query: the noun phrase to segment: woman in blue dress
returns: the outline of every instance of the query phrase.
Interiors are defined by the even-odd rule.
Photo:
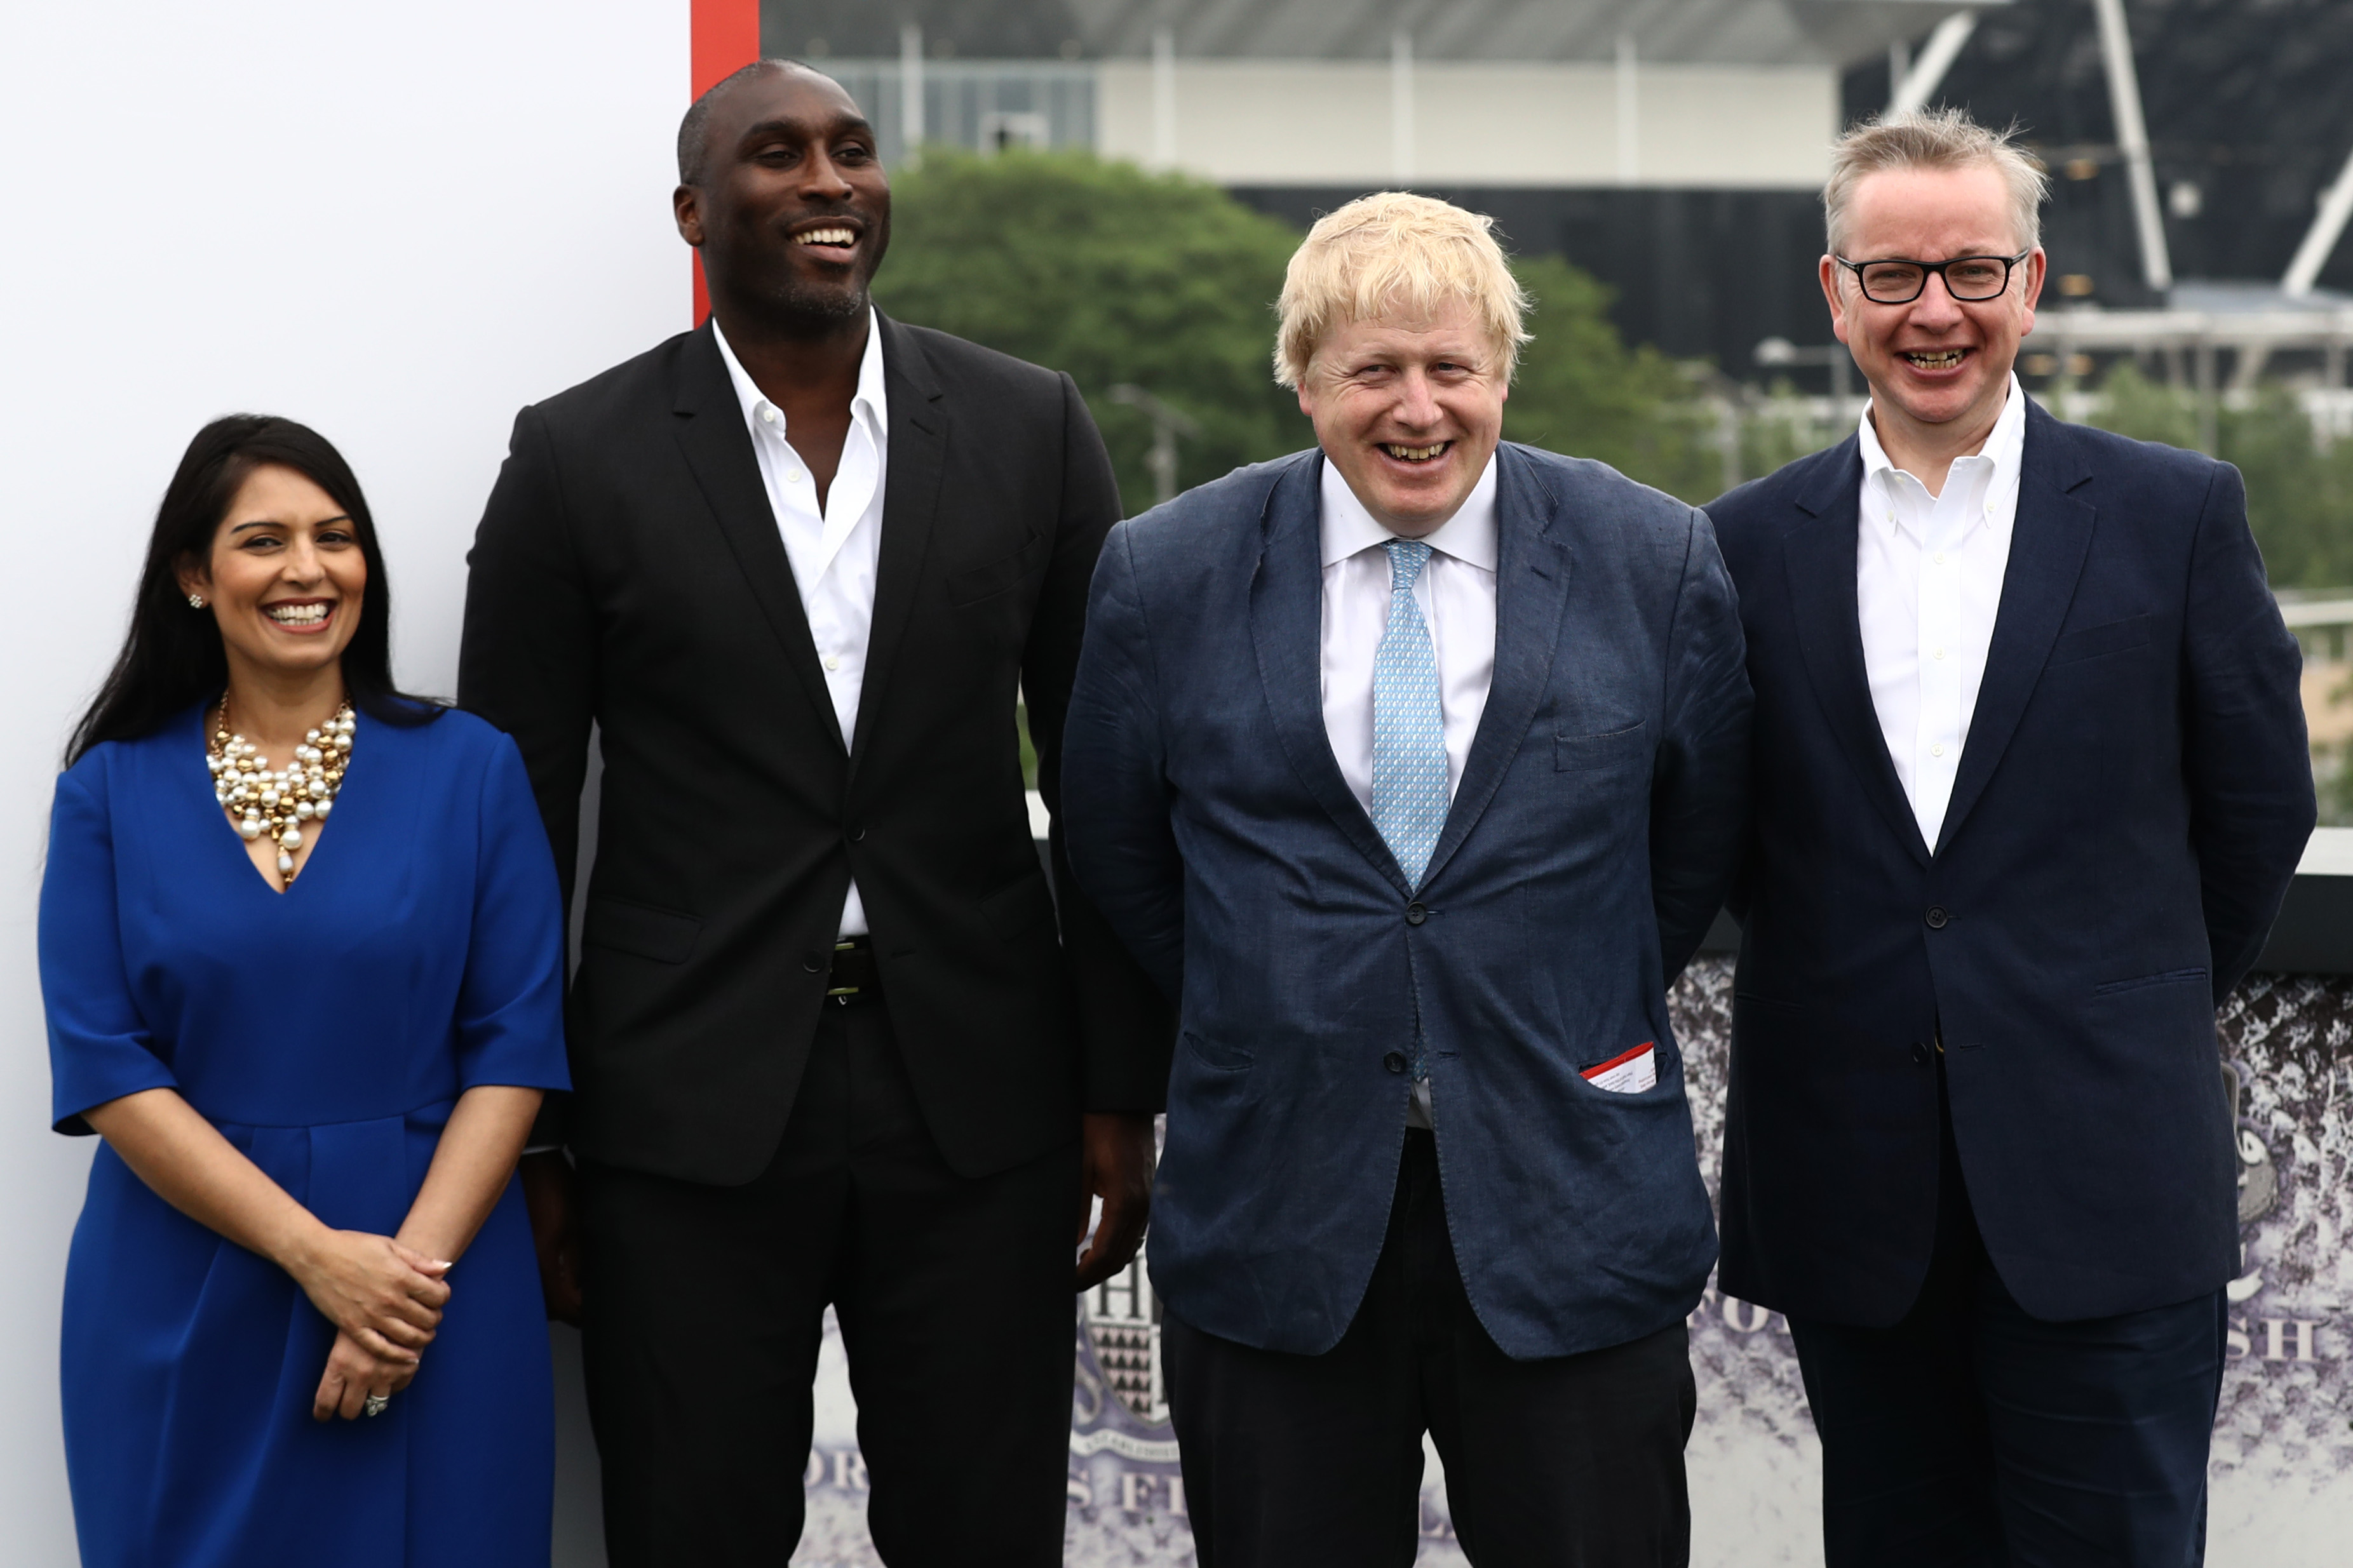
[[[367,510],[349,467],[316,433],[286,420],[240,415],[199,432],[164,495],[122,656],[75,735],[56,796],[38,931],[58,1131],[101,1135],[68,1266],[62,1350],[65,1441],[82,1561],[92,1568],[544,1568],[549,1553],[553,1457],[551,1377],[541,1289],[514,1167],[543,1092],[568,1087],[561,1037],[562,931],[554,861],[515,747],[480,720],[399,695],[390,679],[386,578]]]

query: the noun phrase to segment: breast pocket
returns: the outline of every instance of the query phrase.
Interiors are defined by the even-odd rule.
[[[2054,643],[2046,668],[2057,668],[2125,653],[2148,646],[2150,637],[2149,616],[2144,614],[2088,626],[2064,635]]]
[[[943,584],[950,605],[964,606],[1008,591],[1025,583],[1045,553],[1050,542],[1042,535],[1033,535],[1016,551],[997,560],[949,574]]]
[[[1554,758],[1556,772],[1590,773],[1648,767],[1651,752],[1646,724],[1639,722],[1629,727],[1591,734],[1559,734],[1555,737]]]

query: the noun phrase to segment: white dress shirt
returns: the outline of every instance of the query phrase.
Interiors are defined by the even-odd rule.
[[[1857,566],[1859,622],[1870,691],[1889,754],[1924,838],[1933,851],[1937,843],[1985,670],[2014,530],[2026,419],[2024,394],[2013,374],[2002,412],[1979,453],[1954,460],[1940,494],[1932,497],[1919,479],[1893,466],[1877,437],[1868,405],[1859,426],[1864,473],[1861,489]]]
[[[1375,660],[1388,618],[1393,568],[1383,546],[1396,536],[1375,521],[1328,458],[1321,480],[1321,684],[1327,739],[1346,784],[1369,815],[1372,804]],[[1498,544],[1495,464],[1493,457],[1457,514],[1424,540],[1432,549],[1411,590],[1431,637],[1439,680],[1450,801],[1461,782],[1467,755],[1490,694],[1495,647]],[[1429,1083],[1425,1079],[1413,1084],[1409,1126],[1432,1127]]]
[[[852,742],[869,648],[887,469],[888,413],[879,327],[870,308],[868,334],[837,472],[821,506],[807,464],[789,442],[785,414],[765,397],[740,364],[714,319],[713,332],[744,413],[764,482],[824,674],[845,748]],[[843,938],[865,933],[869,928],[855,881],[848,891],[839,931]]]
[[[1321,480],[1321,699],[1328,740],[1345,781],[1369,815],[1372,802],[1375,658],[1388,619],[1392,571],[1384,545],[1395,536],[1372,518],[1328,459]],[[1488,699],[1494,658],[1498,542],[1495,465],[1493,458],[1454,518],[1423,539],[1433,551],[1411,589],[1431,637],[1440,686],[1450,799],[1459,785],[1468,752]]]

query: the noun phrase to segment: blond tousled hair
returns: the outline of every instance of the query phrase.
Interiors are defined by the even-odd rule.
[[[2049,195],[2049,180],[2041,160],[2017,142],[2016,127],[1999,132],[1977,123],[1962,109],[1947,107],[1883,115],[1857,123],[1832,144],[1831,173],[1822,193],[1828,247],[1834,256],[1844,256],[1844,225],[1855,188],[1865,176],[1885,170],[1993,168],[2008,188],[2014,233],[2021,248],[2031,249],[2040,245],[2040,206]]]
[[[1273,359],[1276,380],[1286,387],[1298,387],[1321,341],[1338,324],[1393,314],[1427,321],[1451,302],[1469,302],[1504,358],[1506,380],[1515,368],[1518,346],[1530,339],[1522,323],[1530,304],[1492,233],[1493,219],[1432,198],[1401,192],[1382,192],[1349,203],[1318,220],[1290,261],[1278,305],[1280,320]]]

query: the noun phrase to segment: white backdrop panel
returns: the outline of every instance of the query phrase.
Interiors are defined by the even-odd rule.
[[[466,548],[517,409],[636,353],[688,324],[688,261],[668,217],[671,137],[688,89],[689,0],[417,0],[387,8],[247,0],[230,5],[122,0],[94,7],[44,0],[0,12],[0,512],[8,566],[0,577],[0,1510],[10,1563],[74,1561],[58,1423],[56,1351],[63,1259],[91,1147],[47,1133],[47,1070],[34,961],[34,906],[58,746],[115,651],[154,505],[187,438],[206,418],[235,410],[280,412],[318,426],[351,458],[378,518],[399,603],[394,643],[400,679],[414,690],[452,690]]]

